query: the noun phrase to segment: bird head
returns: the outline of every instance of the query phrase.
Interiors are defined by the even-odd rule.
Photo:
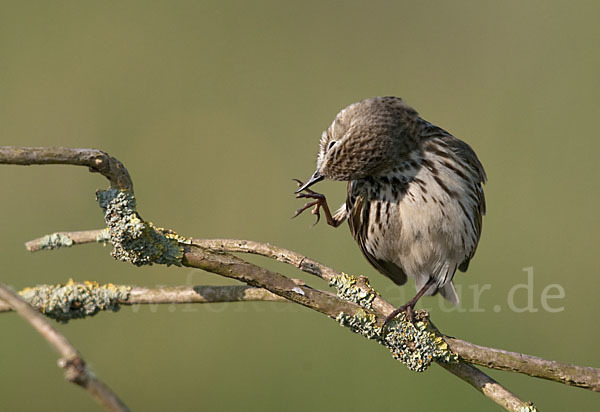
[[[321,137],[316,170],[308,181],[297,190],[299,192],[324,179],[350,181],[385,173],[399,163],[417,144],[413,131],[418,119],[418,113],[398,97],[374,97],[352,104],[341,111],[332,123],[323,133]]]

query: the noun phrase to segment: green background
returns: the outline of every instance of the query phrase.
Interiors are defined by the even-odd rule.
[[[600,3],[593,1],[330,2],[4,1],[0,2],[0,137],[2,145],[95,147],[122,160],[133,176],[140,213],[147,219],[188,236],[242,238],[266,241],[303,253],[340,270],[369,276],[376,288],[397,305],[414,293],[414,284],[399,289],[366,264],[345,225],[336,230],[322,223],[311,228],[312,216],[289,219],[302,202],[294,198],[292,177],[305,179],[312,173],[320,135],[342,107],[368,96],[400,95],[427,119],[472,144],[486,168],[488,209],[479,250],[467,274],[457,274],[464,312],[440,310],[440,297],[423,299],[440,329],[472,342],[590,366],[600,366],[598,317],[600,194],[598,120],[600,105]],[[133,410],[312,410],[499,410],[490,401],[436,365],[423,374],[410,373],[383,349],[314,312],[291,304],[241,303],[182,307],[129,308],[58,326],[97,372]],[[93,194],[107,182],[81,168],[62,166],[0,166],[3,261],[1,279],[15,288],[74,279],[137,285],[231,284],[218,276],[185,268],[135,267],[110,259],[108,246],[88,245],[52,252],[26,253],[23,242],[53,231],[101,228],[104,223]],[[15,314],[1,314],[0,319],[0,410],[102,410],[81,389],[64,381],[52,348]],[[490,375],[544,411],[600,408],[599,394],[506,372],[490,371]],[[526,281],[526,267],[534,267],[533,303],[539,311],[518,313],[508,309],[509,289]],[[551,306],[565,309],[551,314],[539,304],[544,287],[559,284],[566,298],[549,301]],[[254,261],[325,289],[325,283],[285,266],[255,257]],[[334,206],[344,201],[345,183],[325,182],[317,185]],[[480,312],[473,312],[472,285],[492,285],[480,298]],[[523,289],[515,293],[516,306],[526,307],[527,295]]]

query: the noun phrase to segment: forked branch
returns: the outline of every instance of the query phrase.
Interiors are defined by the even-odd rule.
[[[108,178],[114,191],[104,191],[98,197],[104,212],[115,257],[138,265],[156,263],[183,265],[201,269],[239,280],[250,286],[265,289],[275,295],[310,308],[337,320],[366,336],[374,338],[383,344],[389,345],[389,336],[381,335],[380,325],[394,308],[371,288],[365,278],[349,277],[297,253],[264,243],[235,240],[209,240],[184,238],[166,229],[157,228],[141,219],[135,210],[132,185],[127,172],[120,162],[104,153],[96,150],[56,148],[0,148],[0,163],[15,164],[45,164],[56,163],[88,166]],[[506,409],[513,411],[535,410],[530,404],[521,400],[475,367],[470,362],[498,369],[510,370],[594,390],[600,392],[600,369],[584,368],[479,346],[457,339],[439,335],[431,324],[420,331],[439,337],[438,345],[447,345],[460,358],[458,363],[437,360],[442,367],[474,386],[486,396]],[[338,295],[312,288],[283,275],[253,264],[231,254],[237,252],[258,254],[292,265],[327,281],[338,288]],[[61,233],[67,237],[72,236],[78,239],[74,244],[86,242],[86,237],[97,239],[99,231]],[[30,250],[39,250],[48,242],[42,238],[27,243]],[[135,227],[135,233],[124,232],[123,227],[131,227]],[[550,367],[562,373],[549,373],[543,370]],[[429,323],[425,316],[419,324]]]

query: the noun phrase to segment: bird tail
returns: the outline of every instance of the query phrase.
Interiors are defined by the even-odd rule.
[[[458,306],[459,302],[459,298],[458,296],[455,288],[452,281],[451,281],[444,285],[441,289],[440,287],[439,291],[444,298],[449,301],[455,306]]]

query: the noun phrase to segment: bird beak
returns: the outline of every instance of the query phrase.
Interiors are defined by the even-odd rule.
[[[324,177],[325,176],[321,175],[317,170],[306,183],[305,183],[297,190],[293,193],[300,193],[314,184],[324,179]]]

